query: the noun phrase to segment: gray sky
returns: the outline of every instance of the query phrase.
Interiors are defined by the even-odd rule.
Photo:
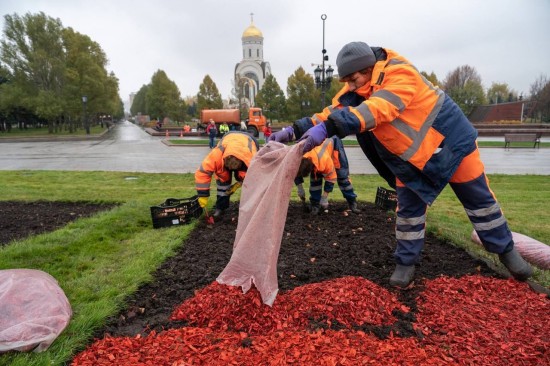
[[[313,74],[312,63],[321,63],[323,24],[320,14],[326,14],[325,29],[325,44],[330,64],[334,67],[336,56],[342,46],[351,41],[364,41],[371,45],[393,49],[407,58],[421,71],[434,72],[440,80],[457,67],[467,64],[475,68],[481,76],[484,87],[489,88],[493,82],[506,83],[515,91],[527,95],[531,84],[541,75],[550,76],[550,0],[404,0],[382,1],[358,0],[333,1],[323,0],[156,0],[0,0],[0,25],[3,31],[5,14],[45,13],[99,43],[109,59],[108,70],[114,72],[119,80],[121,97],[125,102],[131,92],[137,92],[142,85],[149,83],[154,72],[161,68],[176,83],[183,97],[195,95],[205,75],[210,74],[224,99],[230,96],[235,65],[242,60],[241,34],[250,24],[250,13],[254,13],[254,24],[264,35],[264,60],[270,63],[273,75],[286,93],[287,78],[300,66]]]

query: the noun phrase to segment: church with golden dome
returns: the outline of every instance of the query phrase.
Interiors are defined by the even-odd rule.
[[[235,65],[234,82],[235,88],[238,89],[238,95],[244,96],[245,100],[249,107],[255,105],[255,97],[262,86],[266,78],[271,72],[270,64],[263,59],[263,33],[254,25],[253,14],[251,14],[251,23],[244,31],[242,35],[242,60]]]

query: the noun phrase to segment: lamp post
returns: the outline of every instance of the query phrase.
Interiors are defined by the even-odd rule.
[[[87,96],[82,96],[83,110],[83,122],[86,132],[86,134],[90,134],[90,129],[87,118],[86,113],[86,108],[88,99]]]
[[[322,13],[321,18],[323,22],[323,37],[322,60],[322,64],[317,66],[314,71],[316,88],[321,89],[322,101],[322,108],[326,106],[325,99],[326,92],[330,87],[332,81],[332,77],[334,70],[330,65],[325,70],[325,61],[329,60],[325,46],[325,22],[327,15]]]

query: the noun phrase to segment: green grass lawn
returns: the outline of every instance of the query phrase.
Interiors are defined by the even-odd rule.
[[[125,297],[135,291],[139,285],[150,280],[155,269],[180,246],[193,228],[195,224],[153,230],[149,207],[159,204],[169,197],[184,198],[195,195],[193,174],[161,174],[102,172],[30,171],[0,171],[0,200],[33,201],[37,200],[118,203],[117,207],[89,218],[80,219],[59,230],[14,242],[0,249],[0,269],[29,268],[46,271],[57,279],[70,301],[74,314],[68,327],[45,353],[0,354],[0,365],[61,365],[68,361],[90,341],[94,331],[102,326],[108,316],[115,314],[124,304]],[[513,231],[525,234],[545,243],[550,243],[550,227],[547,210],[550,205],[550,179],[546,176],[521,176],[491,175],[492,190],[497,196]],[[448,187],[428,211],[428,231],[491,261],[495,261],[495,256],[485,252],[469,240],[472,228],[463,209]],[[381,178],[375,175],[353,175],[352,179],[360,200],[374,202],[377,186],[385,186]],[[546,286],[550,286],[550,271],[536,270],[534,280]],[[340,195],[335,194],[330,198],[342,199]],[[239,198],[240,190],[234,198]],[[292,198],[297,199],[294,191]]]

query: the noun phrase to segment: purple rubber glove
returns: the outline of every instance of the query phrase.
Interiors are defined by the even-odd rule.
[[[284,128],[280,131],[276,132],[269,136],[268,141],[274,141],[282,143],[286,143],[290,142],[294,140],[294,132],[293,127],[289,126]]]
[[[303,153],[307,153],[317,146],[321,145],[327,137],[327,132],[326,128],[325,123],[320,123],[306,131],[299,141],[306,140],[303,149]]]

